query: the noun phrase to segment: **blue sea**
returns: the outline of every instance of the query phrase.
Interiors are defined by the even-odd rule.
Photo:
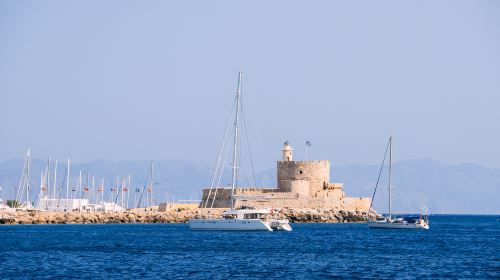
[[[500,216],[430,216],[430,231],[369,229],[365,224],[293,224],[293,232],[202,232],[190,231],[187,224],[77,225],[0,225],[0,279],[231,279],[276,278],[299,279],[353,278],[394,279],[455,279],[459,278],[478,279],[500,278]]]

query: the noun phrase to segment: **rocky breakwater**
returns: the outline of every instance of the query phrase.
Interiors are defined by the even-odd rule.
[[[31,211],[20,211],[0,213],[0,224],[107,224],[130,223],[184,223],[196,215],[197,210],[184,210],[182,211],[159,212],[155,211],[138,211],[116,212],[53,212]],[[222,210],[211,210],[204,214],[206,216],[220,216]]]
[[[225,209],[177,209],[168,212],[146,211],[108,212],[103,213],[95,212],[58,212],[26,211],[0,212],[0,224],[108,224],[131,223],[185,223],[191,219],[196,218],[220,218],[222,213]],[[371,218],[376,217],[376,213],[338,211],[326,209],[294,209],[284,208],[272,212],[272,218],[285,218],[297,223],[335,223],[358,222],[364,222]]]
[[[375,219],[379,216],[376,212],[372,211],[368,212],[358,211],[349,211],[333,209],[296,209],[284,208],[274,214],[276,218],[285,218],[294,223],[359,223],[366,222],[371,219]]]

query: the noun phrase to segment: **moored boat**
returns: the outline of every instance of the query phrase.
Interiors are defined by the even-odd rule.
[[[292,231],[287,219],[272,219],[268,218],[270,211],[266,209],[238,209],[236,210],[229,210],[223,213],[221,219],[194,219],[189,221],[189,225],[192,230],[224,230],[247,231]]]
[[[395,229],[429,229],[429,225],[428,216],[423,210],[419,216],[407,216],[400,218],[393,217],[392,212],[391,180],[392,174],[392,137],[390,137],[382,165],[380,170],[379,177],[376,184],[374,193],[372,197],[372,204],[375,195],[380,177],[387,153],[387,150],[389,150],[389,168],[388,193],[389,197],[388,204],[388,208],[389,212],[387,217],[380,217],[375,220],[368,221],[368,228]],[[371,210],[371,204],[370,207]]]
[[[368,221],[368,226],[371,228],[399,229],[429,229],[429,225],[427,215],[421,215],[417,217],[413,216],[406,216],[402,218],[397,218],[393,219],[385,218],[384,217],[373,221]]]
[[[234,192],[237,187],[238,177],[238,159],[240,150],[238,146],[239,142],[239,135],[241,118],[240,117],[240,108],[242,108],[241,99],[241,83],[242,73],[240,72],[238,76],[238,84],[235,101],[235,117],[233,131],[234,138],[233,147],[232,170],[231,195],[231,209],[223,213],[220,219],[193,219],[189,221],[190,230],[210,230],[233,231],[273,231],[277,230],[290,231],[292,230],[287,219],[276,219],[270,218],[271,211],[264,209],[235,209],[235,197]]]

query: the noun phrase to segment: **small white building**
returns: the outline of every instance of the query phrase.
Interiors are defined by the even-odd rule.
[[[41,198],[38,207],[41,210],[56,212],[85,211],[89,210],[89,203],[88,199],[62,199]]]
[[[88,211],[103,212],[122,212],[126,210],[126,209],[117,204],[110,202],[104,202],[101,204],[89,204],[88,209]]]
[[[126,210],[117,204],[105,202],[96,204],[91,204],[88,199],[60,199],[42,198],[38,206],[38,209],[53,212],[69,212],[73,211],[86,212],[122,212]]]

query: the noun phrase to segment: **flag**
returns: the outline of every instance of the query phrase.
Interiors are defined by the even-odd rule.
[[[307,147],[308,145],[308,147],[312,145],[310,141],[306,141],[305,143]]]
[[[148,188],[147,191],[151,193],[152,192],[152,188]]]
[[[136,188],[135,191],[137,192],[141,192],[141,189],[140,188]]]
[[[86,186],[84,189],[84,192],[88,192],[89,190],[88,186],[87,188]]]
[[[98,189],[98,192],[102,192],[103,190],[102,186],[101,188],[100,186]]]
[[[128,192],[128,188],[123,188],[124,193],[125,192]]]

